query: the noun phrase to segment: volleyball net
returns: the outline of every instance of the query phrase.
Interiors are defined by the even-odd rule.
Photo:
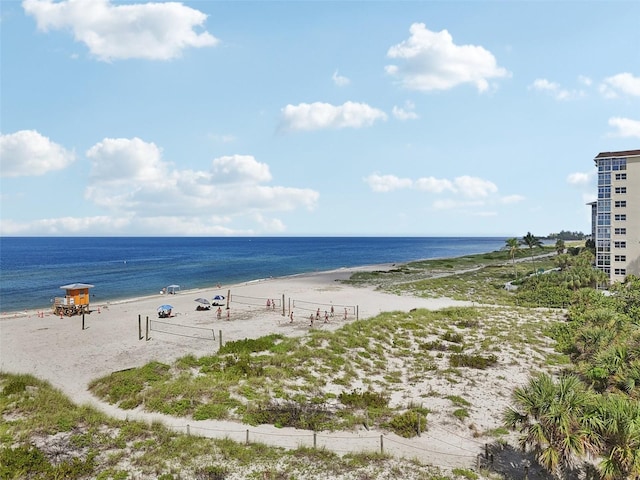
[[[309,312],[320,316],[324,318],[326,312],[331,318],[335,317],[340,318],[347,319],[351,317],[357,317],[358,313],[358,305],[344,305],[332,303],[328,303],[313,302],[296,299],[291,299],[291,309],[297,311]]]
[[[169,335],[204,340],[215,340],[215,332],[213,328],[199,327],[166,322],[152,319],[148,319],[149,325],[149,331]]]

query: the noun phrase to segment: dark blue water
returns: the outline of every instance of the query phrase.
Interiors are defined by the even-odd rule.
[[[453,257],[498,250],[505,245],[505,238],[435,237],[431,238],[387,237],[278,237],[236,238],[98,237],[2,237],[0,241],[0,312],[49,307],[51,298],[65,294],[60,286],[72,283],[87,283],[96,286],[91,290],[92,300],[103,301],[153,294],[170,284],[178,284],[183,289],[210,287],[218,283],[227,284],[258,279],[348,267],[443,257]]]

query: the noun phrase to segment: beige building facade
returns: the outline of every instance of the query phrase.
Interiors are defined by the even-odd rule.
[[[592,220],[596,222],[592,227],[596,249],[596,267],[608,274],[611,283],[623,281],[629,275],[640,276],[640,150],[598,153],[594,160],[598,174],[598,192],[597,201],[592,204],[593,213]]]

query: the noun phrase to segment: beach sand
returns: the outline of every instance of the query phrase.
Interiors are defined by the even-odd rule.
[[[383,269],[387,266],[373,266],[307,274],[180,292],[174,295],[159,294],[109,303],[93,303],[82,330],[82,317],[60,317],[48,312],[33,311],[5,314],[0,318],[0,370],[11,373],[28,373],[48,381],[78,404],[89,404],[114,417],[162,422],[175,429],[205,436],[227,438],[243,442],[250,429],[251,440],[288,448],[314,444],[312,432],[270,426],[248,427],[239,423],[224,421],[195,421],[135,410],[122,410],[96,399],[86,390],[90,380],[121,370],[141,366],[153,360],[167,363],[189,354],[200,356],[216,352],[221,336],[224,342],[276,333],[288,336],[301,336],[309,332],[309,315],[320,307],[322,318],[313,328],[333,330],[357,318],[366,319],[388,311],[408,311],[418,308],[434,310],[454,306],[470,306],[472,302],[460,302],[445,298],[430,299],[387,294],[370,287],[357,287],[336,281],[349,278],[356,271]],[[352,451],[379,451],[382,434],[386,453],[420,460],[431,465],[447,467],[473,467],[487,439],[478,437],[466,426],[452,422],[450,416],[429,414],[429,429],[421,436],[410,440],[398,437],[391,433],[362,429],[355,432],[319,433],[316,439],[317,445],[341,453]],[[480,383],[487,382],[485,394],[473,398],[474,423],[480,431],[499,426],[499,414],[511,389],[528,378],[528,370],[505,360],[505,368],[492,374],[478,374]],[[230,292],[233,300],[229,311],[222,307],[222,319],[216,319],[216,306],[208,311],[197,311],[195,299],[201,296],[210,299],[219,294],[228,297]],[[401,404],[424,397],[424,385],[407,387],[395,401]],[[173,305],[173,316],[168,319],[158,319],[157,306],[166,303]],[[433,389],[443,392],[459,393],[441,379],[434,379]],[[328,323],[323,323],[324,311],[335,305],[335,317]],[[151,320],[150,340],[146,339],[146,317]],[[267,308],[265,299],[276,299],[277,308]],[[294,313],[293,323],[288,319],[290,305]],[[501,391],[501,398],[496,397],[495,388]],[[349,315],[343,319],[346,305]],[[474,394],[463,392],[467,398]]]

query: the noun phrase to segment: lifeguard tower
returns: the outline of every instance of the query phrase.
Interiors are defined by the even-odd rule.
[[[94,285],[79,283],[73,283],[75,284],[64,285],[59,288],[66,290],[66,293],[64,297],[55,297],[52,308],[55,315],[72,316],[85,313],[90,313],[89,307],[90,301],[89,289],[94,287]]]

